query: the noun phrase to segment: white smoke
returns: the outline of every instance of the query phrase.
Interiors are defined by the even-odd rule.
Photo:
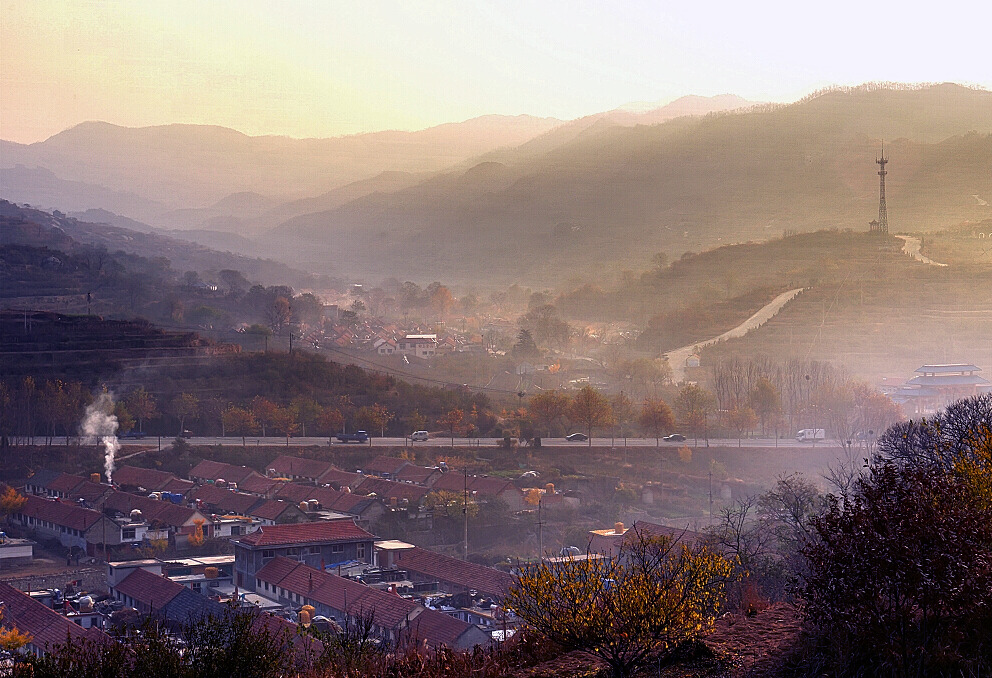
[[[116,434],[119,425],[117,418],[114,414],[114,405],[112,395],[108,393],[102,393],[96,400],[86,408],[84,420],[81,425],[81,430],[87,444],[95,444],[98,437],[105,450],[104,466],[106,478],[108,483],[112,481],[112,475],[115,468],[115,456],[120,447]]]

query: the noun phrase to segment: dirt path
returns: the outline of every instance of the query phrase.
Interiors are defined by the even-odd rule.
[[[913,236],[897,235],[895,237],[903,240],[904,244],[902,250],[913,258],[926,264],[941,267],[945,267],[949,264],[934,261],[921,254],[921,239]]]
[[[667,352],[667,357],[673,373],[673,380],[677,383],[685,380],[685,367],[687,358],[701,348],[728,339],[742,337],[750,331],[759,327],[777,314],[785,305],[799,294],[805,288],[797,288],[780,294],[741,324],[716,337],[686,346]]]

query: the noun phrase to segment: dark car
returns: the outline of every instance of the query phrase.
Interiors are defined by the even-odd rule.
[[[564,440],[571,442],[584,441],[588,441],[588,437],[585,433],[577,432],[566,436]]]
[[[662,438],[664,441],[671,442],[682,442],[686,441],[686,437],[684,435],[677,433],[673,433],[669,435]]]
[[[139,431],[130,431],[119,437],[122,439],[144,439],[147,435],[146,433]]]

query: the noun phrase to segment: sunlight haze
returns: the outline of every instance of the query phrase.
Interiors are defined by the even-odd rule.
[[[418,129],[496,112],[571,119],[636,102],[667,102],[686,94],[736,94],[752,101],[792,101],[821,87],[875,81],[925,82],[951,81],[990,88],[992,77],[986,53],[989,10],[973,3],[944,3],[939,7],[900,3],[831,3],[828,10],[783,3],[737,3],[461,2],[392,3],[380,2],[72,2],[3,0],[0,24],[0,138],[25,143],[39,141],[88,119],[135,127],[179,122],[227,126],[248,134],[323,137],[387,129]]]

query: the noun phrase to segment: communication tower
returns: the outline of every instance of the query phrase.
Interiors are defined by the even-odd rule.
[[[885,166],[888,161],[884,155],[884,141],[882,147],[881,158],[876,159],[876,162],[880,167],[878,174],[880,178],[879,201],[878,219],[870,222],[870,232],[881,234],[888,234],[888,227],[886,201],[885,192],[885,177],[887,173]]]

